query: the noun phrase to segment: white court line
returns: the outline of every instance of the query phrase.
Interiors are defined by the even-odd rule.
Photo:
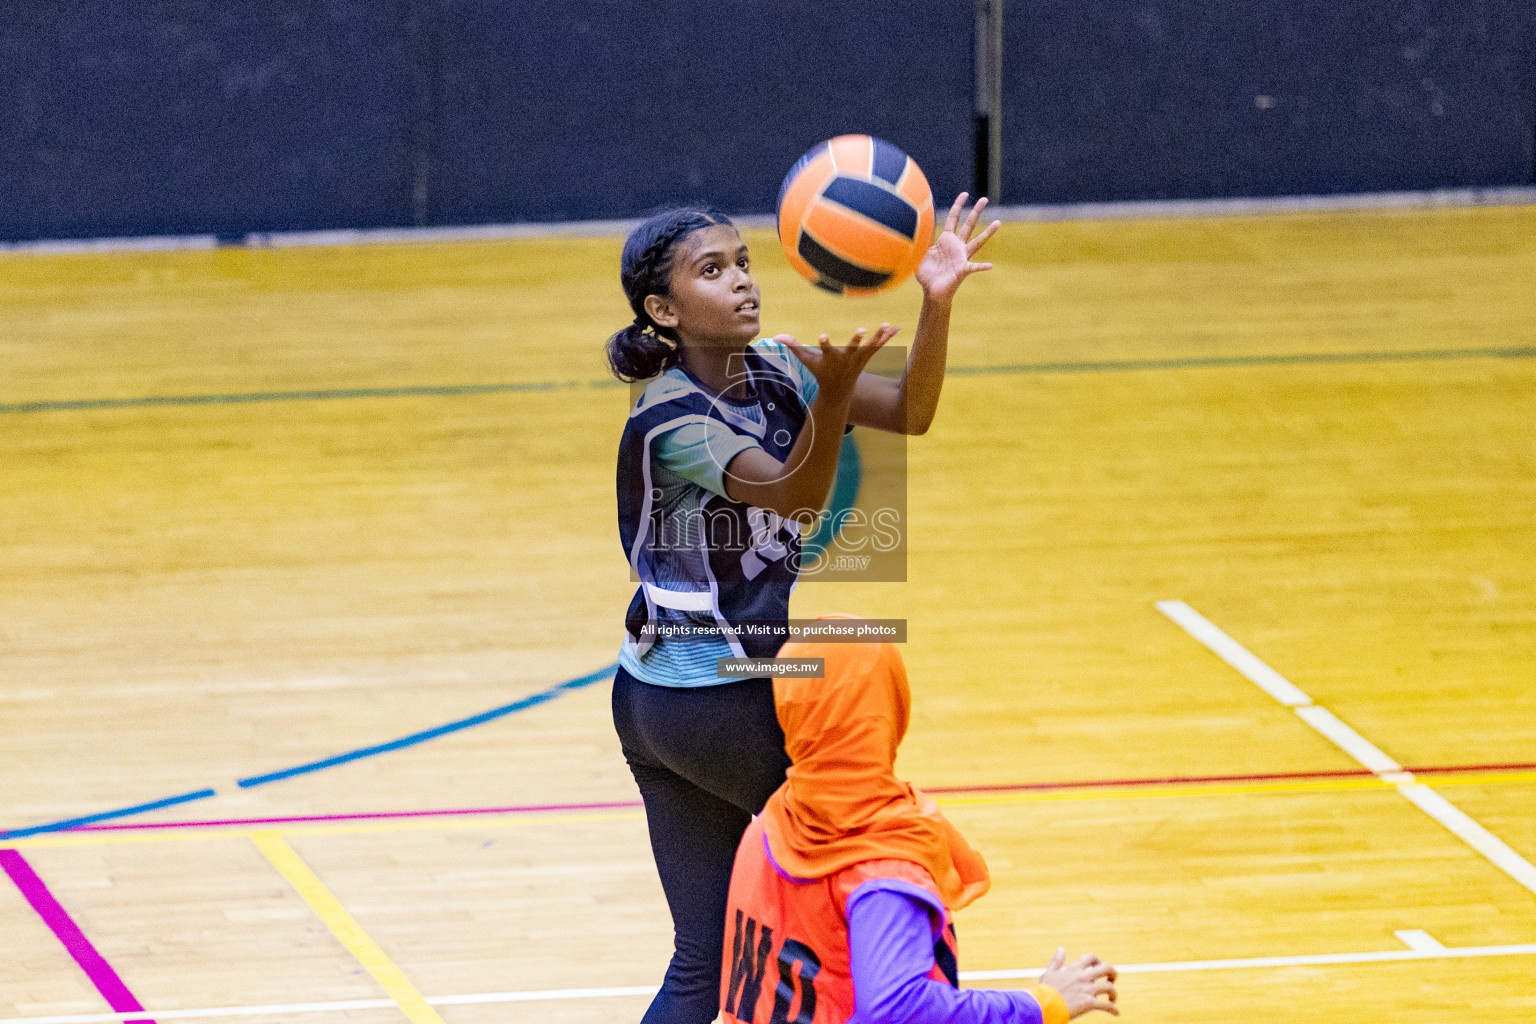
[[[1281,703],[1293,707],[1313,704],[1310,697],[1182,601],[1160,601],[1156,606],[1160,611],[1243,675]]]
[[[1294,708],[1297,715],[1368,769],[1380,775],[1402,773],[1402,766],[1368,741],[1325,708],[1315,705],[1308,705]],[[1408,780],[1413,777],[1407,773],[1403,773]]]
[[[1412,949],[1423,952],[1437,952],[1445,950],[1445,946],[1426,932],[1418,929],[1400,930],[1393,932],[1397,937]]]
[[[1536,955],[1536,943],[1530,944],[1472,947],[1441,947],[1437,949],[1420,949],[1196,961],[1148,964],[1115,965],[1118,974],[1152,974],[1277,967],[1358,964],[1364,963],[1523,955]],[[960,977],[965,980],[995,980],[1033,978],[1042,975],[1043,969],[1012,971],[961,972]]]
[[[1396,786],[1398,792],[1526,888],[1536,894],[1536,867],[1443,797],[1418,781],[1394,760],[1324,708],[1314,704],[1311,698],[1182,601],[1159,601],[1155,607],[1250,680],[1296,712],[1298,716],[1372,772]]]
[[[1443,797],[1421,782],[1397,783],[1397,789],[1414,804],[1444,825],[1492,862],[1533,892],[1536,892],[1536,868],[1498,838]]]
[[[1119,974],[1148,974],[1300,966],[1339,965],[1385,962],[1536,955],[1536,943],[1469,947],[1444,947],[1420,930],[1397,933],[1413,948],[1401,950],[1116,965]],[[354,1000],[177,1010],[143,1010],[130,1013],[101,1013],[0,1018],[0,1024],[98,1024],[151,1019],[161,1021],[393,1008],[396,1004],[390,999],[362,999]],[[657,985],[537,990],[430,997],[426,1001],[435,1006],[470,1005],[654,995]],[[960,980],[973,981],[1037,978],[1044,972],[1040,967],[1032,969],[960,972]]]

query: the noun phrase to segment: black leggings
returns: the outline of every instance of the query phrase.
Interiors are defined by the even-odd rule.
[[[645,1016],[642,1024],[711,1024],[718,1012],[728,887],[737,845],[750,820],[783,781],[790,763],[775,710],[771,679],[757,679],[686,689],[644,684],[620,668],[612,686],[614,725],[643,799],[653,853],[674,924],[675,951],[661,988]]]

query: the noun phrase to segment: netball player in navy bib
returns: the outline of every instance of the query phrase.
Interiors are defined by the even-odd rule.
[[[786,638],[789,599],[799,571],[802,527],[822,509],[834,477],[843,434],[852,424],[912,435],[926,432],[937,407],[944,372],[951,304],[964,278],[991,265],[970,260],[1000,225],[975,232],[985,198],[961,221],[963,193],[916,273],[925,297],[906,367],[900,381],[863,372],[872,355],[897,333],[888,323],[837,348],[823,334],[814,348],[785,335],[761,338],[760,301],[747,247],[730,219],[707,209],[676,209],[655,215],[636,228],[624,245],[620,278],[635,320],[609,340],[606,355],[620,380],[648,382],[629,415],[620,443],[617,485],[620,538],[638,586],[625,615],[626,631],[613,690],[614,723],[644,802],[653,852],[674,923],[675,951],[660,991],[645,1016],[645,1024],[709,1024],[717,1015],[725,910],[736,847],[750,819],[784,780],[788,764],[770,679],[719,677],[719,657],[773,657]]]

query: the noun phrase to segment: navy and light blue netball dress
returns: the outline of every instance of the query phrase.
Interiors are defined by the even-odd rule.
[[[693,686],[716,684],[715,657],[772,657],[785,640],[783,624],[799,570],[800,525],[726,496],[725,467],[745,448],[758,447],[784,462],[808,416],[818,385],[809,371],[783,344],[766,339],[753,344],[741,358],[741,373],[730,392],[716,396],[678,367],[650,382],[629,416],[619,448],[618,507],[620,534],[633,576],[640,583],[626,616],[627,637],[619,663],[638,679],[658,685]]]
[[[783,781],[789,764],[768,678],[718,678],[717,658],[773,656],[784,642],[789,600],[800,565],[800,524],[737,501],[725,494],[726,468],[739,452],[756,446],[783,462],[809,420],[818,382],[787,346],[764,338],[741,355],[731,390],[718,396],[678,366],[650,381],[629,415],[620,444],[617,481],[620,536],[637,588],[624,619],[626,630],[613,692],[613,715],[623,750],[643,797],[653,853],[675,925],[675,951],[661,990],[644,1018],[645,1024],[710,1024],[718,1010],[725,910],[735,849],[750,819]]]

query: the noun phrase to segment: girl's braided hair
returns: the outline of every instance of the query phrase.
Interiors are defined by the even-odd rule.
[[[722,213],[706,208],[690,207],[665,210],[651,216],[631,232],[625,243],[621,259],[621,283],[635,317],[633,322],[610,337],[606,345],[607,358],[615,375],[623,381],[630,382],[651,378],[676,365],[681,355],[674,330],[656,324],[645,311],[644,302],[649,294],[669,294],[674,252],[678,244],[694,231],[717,225],[732,225],[732,221]]]

